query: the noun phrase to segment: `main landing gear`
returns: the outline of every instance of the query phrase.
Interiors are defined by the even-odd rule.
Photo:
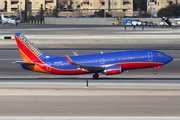
[[[93,79],[98,79],[99,77],[98,73],[96,73],[93,75]]]

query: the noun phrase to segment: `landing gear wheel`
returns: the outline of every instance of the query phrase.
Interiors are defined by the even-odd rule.
[[[100,76],[96,73],[93,75],[93,79],[98,79],[99,77]]]
[[[152,73],[157,74],[157,71],[156,70]]]

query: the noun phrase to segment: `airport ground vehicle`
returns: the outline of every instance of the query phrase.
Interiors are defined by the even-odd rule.
[[[154,25],[152,21],[149,21],[148,24],[148,26],[153,26]]]
[[[164,27],[162,26],[168,26],[168,24],[164,22],[160,22],[159,25],[160,26]]]
[[[140,26],[143,24],[142,21],[138,21],[137,25]]]
[[[132,25],[131,21],[129,21],[124,25],[131,26]]]
[[[137,24],[139,20],[135,19],[124,19],[123,21],[123,25],[124,24],[129,26],[130,25],[137,25]]]

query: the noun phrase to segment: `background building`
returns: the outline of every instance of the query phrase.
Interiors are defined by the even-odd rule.
[[[0,0],[0,11],[4,11],[5,7],[5,1],[4,0]]]
[[[180,2],[180,0],[148,0],[147,5],[147,12],[152,13],[152,14],[154,17],[156,13],[157,15],[157,13],[160,9],[172,4],[179,4]]]
[[[133,16],[133,0],[74,0],[73,5],[74,9],[80,9],[81,12],[91,12],[95,13],[93,12],[100,10],[98,9],[102,10],[106,9],[106,12],[109,12],[113,14],[113,16],[118,16],[122,13],[125,13],[126,16]]]
[[[45,10],[49,9],[53,9],[55,6],[56,8],[57,2],[56,0],[0,0],[0,9],[3,10],[5,11],[3,12],[15,12],[20,11],[20,9],[24,11],[25,9],[28,13],[32,12],[35,16],[39,10],[41,6],[41,4],[43,5],[43,9]]]

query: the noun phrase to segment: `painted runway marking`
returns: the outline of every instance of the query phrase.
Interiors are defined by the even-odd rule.
[[[172,59],[175,60],[180,60],[180,59]]]
[[[22,61],[22,59],[0,59],[0,61],[11,60],[15,60]]]
[[[51,120],[87,120],[85,119],[92,120],[140,120],[138,119],[143,120],[156,120],[154,119],[159,120],[179,120],[180,118],[180,117],[168,117],[170,116],[165,117],[161,117],[157,116],[158,117],[150,116],[146,117],[142,116],[144,117],[138,116],[122,116],[124,117],[117,116],[113,117],[105,116],[87,116],[89,117],[83,116],[63,116],[65,117],[59,116],[55,116],[57,117],[51,116],[32,116],[34,117],[30,116],[7,116],[3,117],[0,117],[0,119],[13,120],[20,120],[24,119],[25,120],[25,119],[32,120],[48,120],[46,119]]]

